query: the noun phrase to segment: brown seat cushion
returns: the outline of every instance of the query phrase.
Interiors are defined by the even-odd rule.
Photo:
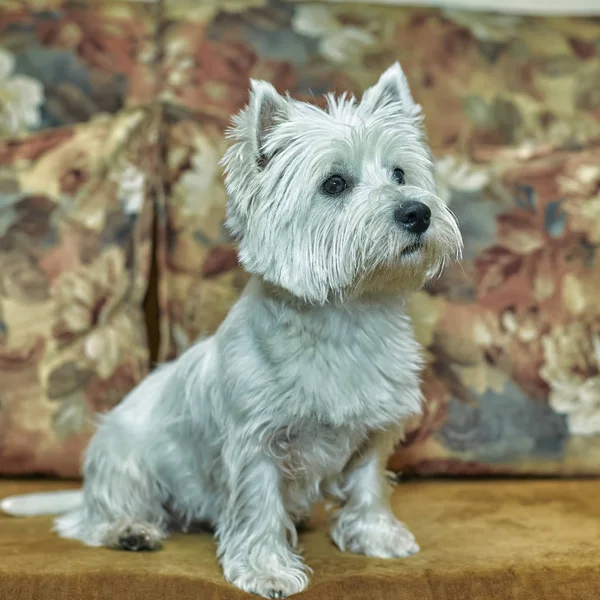
[[[475,481],[411,483],[398,486],[394,496],[396,513],[416,533],[422,552],[406,560],[385,561],[340,553],[328,539],[323,512],[318,513],[301,540],[307,562],[315,571],[309,590],[296,598],[320,600],[597,600],[600,587],[600,503],[600,481],[551,481]],[[158,553],[121,553],[107,549],[87,548],[78,543],[60,539],[50,532],[51,521],[45,518],[21,519],[0,516],[0,598],[15,600],[213,600],[251,598],[224,582],[216,560],[214,540],[207,534],[174,535]],[[58,483],[0,481],[0,496],[69,486]]]

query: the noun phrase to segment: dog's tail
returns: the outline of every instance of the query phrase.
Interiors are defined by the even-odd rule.
[[[80,488],[79,490],[70,490],[10,496],[0,500],[0,510],[11,516],[20,517],[40,516],[49,515],[57,515],[75,509],[83,504],[83,492]]]

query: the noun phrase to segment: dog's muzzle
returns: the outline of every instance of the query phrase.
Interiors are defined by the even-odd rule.
[[[421,202],[413,200],[410,200],[405,202],[394,211],[394,218],[397,223],[406,230],[417,235],[423,234],[429,228],[431,221],[431,210],[427,205]]]

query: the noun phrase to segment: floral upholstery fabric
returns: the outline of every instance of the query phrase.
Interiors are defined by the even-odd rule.
[[[401,60],[417,101],[423,105],[429,138],[435,155],[438,188],[458,217],[466,243],[464,263],[448,268],[442,278],[414,297],[411,306],[417,333],[428,358],[423,385],[426,401],[424,417],[414,421],[391,463],[392,469],[422,473],[598,473],[600,462],[600,380],[600,267],[597,256],[600,228],[600,21],[591,19],[496,16],[458,11],[344,3],[254,2],[196,3],[167,2],[165,16],[170,24],[163,39],[165,82],[161,97],[167,118],[167,202],[164,224],[169,244],[165,251],[163,279],[170,336],[169,354],[176,355],[199,335],[213,333],[247,279],[236,263],[234,248],[221,227],[226,199],[218,162],[224,148],[223,133],[230,115],[245,104],[249,78],[264,78],[301,100],[316,101],[329,89],[360,94],[394,60]]]
[[[94,8],[72,3],[35,3],[26,11],[22,2],[4,2],[0,10],[0,259],[0,473],[44,473],[65,476],[77,476],[81,455],[93,430],[93,416],[115,405],[148,371],[149,357],[143,306],[152,249],[153,193],[158,126],[153,77],[142,59],[152,48],[153,25],[143,10],[122,5]]]
[[[214,332],[248,280],[237,264],[235,248],[223,228],[225,197],[219,161],[230,116],[246,103],[249,78],[268,79],[297,98],[315,102],[328,90],[362,93],[392,61],[401,60],[417,101],[422,104],[434,156],[439,191],[459,218],[465,241],[465,259],[412,299],[410,309],[428,360],[422,383],[426,401],[423,417],[414,420],[390,464],[393,469],[421,473],[599,473],[600,455],[600,265],[600,20],[504,16],[460,11],[329,2],[324,4],[274,0],[126,2],[76,2],[37,0],[25,11],[21,2],[5,1],[0,9],[0,130],[5,139],[0,148],[0,260],[12,266],[0,269],[0,379],[9,383],[0,389],[0,472],[33,471],[72,473],[89,433],[88,416],[113,404],[144,374],[149,355],[143,325],[142,300],[148,284],[153,215],[157,222],[158,295],[160,304],[161,358],[175,357],[199,336]]]

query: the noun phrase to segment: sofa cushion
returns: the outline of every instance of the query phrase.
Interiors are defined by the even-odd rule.
[[[73,477],[78,474],[81,454],[93,429],[94,415],[112,407],[148,372],[149,356],[143,310],[152,245],[152,206],[148,180],[153,170],[144,131],[154,120],[146,111],[133,111],[93,123],[54,130],[0,144],[0,168],[4,177],[0,185],[0,382],[0,473],[47,473]]]
[[[7,1],[0,10],[0,273],[0,473],[41,473],[77,476],[81,457],[93,428],[93,415],[114,406],[148,371],[149,357],[143,308],[152,248],[153,192],[155,188],[157,120],[155,78],[152,67],[153,29],[148,6],[114,3],[39,2],[35,9],[25,10],[23,3]]]
[[[379,560],[339,552],[328,538],[326,519],[322,509],[317,511],[307,530],[299,536],[306,562],[315,572],[308,591],[297,596],[299,600],[443,600],[596,600],[600,586],[598,559],[600,552],[600,481],[476,481],[410,483],[399,485],[394,494],[395,513],[413,530],[422,552],[403,560]],[[120,553],[110,549],[85,547],[76,542],[57,538],[50,530],[51,522],[48,518],[17,519],[0,515],[0,597],[15,600],[162,600],[173,598],[180,600],[243,600],[250,596],[225,583],[216,560],[214,541],[209,534],[178,534],[167,540],[163,550],[155,553]],[[0,481],[0,496],[68,487],[57,483]]]
[[[538,473],[571,474],[598,473],[600,462],[600,313],[596,299],[600,285],[599,241],[600,185],[599,53],[600,21],[589,19],[488,15],[474,12],[347,3],[264,3],[259,0],[237,3],[219,11],[218,3],[195,9],[176,1],[165,5],[172,24],[163,37],[166,73],[162,94],[165,117],[166,194],[161,230],[164,237],[161,278],[169,326],[170,355],[175,356],[201,335],[213,333],[247,281],[236,262],[235,247],[222,228],[226,197],[218,162],[225,147],[223,132],[231,115],[245,104],[249,78],[265,78],[302,100],[321,102],[320,95],[331,89],[361,94],[393,60],[401,60],[417,101],[421,103],[434,154],[438,190],[458,216],[465,240],[465,258],[411,301],[416,332],[427,353],[423,389],[426,400],[423,417],[414,421],[391,464],[394,469],[422,473]]]
[[[7,95],[0,109],[0,345],[0,373],[7,384],[0,391],[0,472],[75,473],[90,430],[91,413],[112,407],[145,372],[148,354],[140,303],[148,282],[152,202],[158,208],[160,329],[168,347],[160,356],[176,356],[198,336],[214,332],[248,279],[237,265],[235,247],[222,227],[225,195],[218,163],[225,146],[223,132],[231,115],[246,102],[249,77],[267,79],[302,100],[317,101],[327,90],[362,92],[392,60],[401,60],[418,101],[423,105],[440,191],[459,217],[466,243],[465,260],[413,299],[411,306],[417,335],[427,351],[424,416],[414,421],[391,464],[394,469],[424,473],[597,473],[600,453],[599,366],[598,258],[599,122],[598,100],[600,23],[593,19],[532,17],[370,4],[239,1],[225,3],[180,0],[158,3],[39,1],[28,11],[19,0],[5,0],[0,11],[0,90]]]

